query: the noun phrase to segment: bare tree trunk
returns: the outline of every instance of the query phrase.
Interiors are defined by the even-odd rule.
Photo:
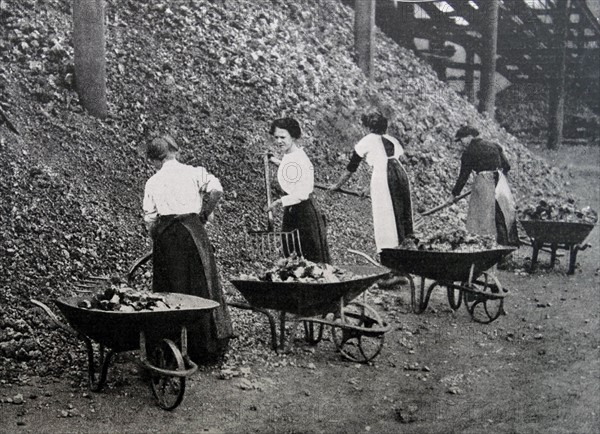
[[[359,67],[367,77],[371,78],[373,70],[374,36],[376,0],[355,0],[355,49],[357,58],[356,60]]]
[[[554,17],[555,29],[554,39],[555,65],[549,91],[549,118],[547,148],[552,149],[557,149],[562,142],[563,138],[564,114],[565,88],[566,62],[566,50],[568,29],[570,18],[569,19],[570,0],[557,0]]]
[[[480,3],[485,21],[485,33],[483,36],[484,49],[481,57],[482,64],[481,71],[481,92],[479,106],[480,113],[487,113],[490,117],[494,117],[495,113],[495,96],[496,91],[495,86],[496,60],[498,32],[498,10],[499,0],[486,0]]]
[[[465,94],[469,102],[475,103],[475,67],[474,69],[475,61],[475,52],[471,49],[466,49],[466,64],[467,68],[465,70]]]
[[[73,0],[73,29],[75,77],[77,92],[84,108],[91,114],[98,117],[104,117],[107,113],[106,88],[106,69],[104,23],[104,0]]]

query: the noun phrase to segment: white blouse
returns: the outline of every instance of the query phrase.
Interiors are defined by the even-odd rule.
[[[355,146],[355,152],[362,158],[366,158],[366,161],[374,170],[387,167],[387,157],[384,146],[383,147],[381,136],[376,134],[370,133],[363,137]],[[394,158],[398,158],[404,154],[403,148],[399,143],[396,138],[388,135],[382,135],[387,139],[394,144]]]
[[[201,212],[204,193],[223,190],[218,178],[208,173],[204,167],[195,167],[183,164],[175,160],[168,160],[162,165],[161,169],[146,182],[143,202],[144,220],[148,223],[152,223],[161,215],[176,215]]]
[[[284,155],[279,166],[277,174],[278,181],[282,189],[287,194],[280,199],[283,206],[290,206],[301,202],[308,199],[314,188],[314,169],[312,164],[303,149],[299,148],[294,151]]]

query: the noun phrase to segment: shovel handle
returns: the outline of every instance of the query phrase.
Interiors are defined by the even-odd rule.
[[[363,197],[361,193],[357,192],[358,191],[348,190],[343,188],[339,188],[339,189],[333,191],[349,195],[360,197]],[[316,183],[313,185],[317,188],[324,190],[329,190],[329,186],[322,184]],[[364,197],[369,197],[367,196],[369,195],[365,196]]]
[[[334,191],[339,192],[345,194],[359,197],[363,197],[363,195],[359,192],[351,190],[340,188]],[[278,166],[279,166],[281,162],[282,161],[277,158],[270,156],[270,154],[265,154],[267,157],[267,161],[269,161],[274,164]],[[322,184],[318,183],[314,183],[314,187],[317,188],[324,190],[330,190],[329,186]]]
[[[466,197],[471,194],[470,190],[455,198],[454,202],[447,202],[440,205],[423,213],[417,221],[413,224],[413,229],[417,229],[419,227],[425,222],[423,217],[428,216],[437,212],[449,206]]]

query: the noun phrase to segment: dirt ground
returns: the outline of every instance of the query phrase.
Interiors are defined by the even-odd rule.
[[[487,325],[473,322],[463,306],[454,313],[448,307],[445,292],[436,289],[427,311],[418,316],[408,311],[409,290],[369,290],[368,299],[392,325],[382,352],[370,366],[342,361],[327,333],[322,343],[313,347],[298,341],[290,354],[278,355],[268,349],[269,334],[263,317],[257,316],[253,330],[238,330],[239,337],[224,367],[203,370],[190,378],[182,405],[170,413],[159,409],[134,360],[135,353],[119,355],[111,367],[107,389],[98,394],[87,391],[73,375],[53,379],[24,376],[20,385],[12,385],[0,379],[0,432],[189,432],[356,433],[361,432],[460,433],[592,433],[600,431],[599,283],[600,247],[597,227],[587,240],[594,246],[579,254],[576,275],[566,276],[567,258],[562,256],[554,270],[548,270],[549,255],[540,252],[541,267],[532,275],[517,266],[515,270],[498,272],[499,279],[510,292],[505,305],[508,314]],[[580,147],[542,153],[558,167],[571,171],[574,191],[596,210],[600,209],[599,175],[600,171],[600,150]],[[514,257],[517,264],[527,264],[532,249],[523,246]],[[243,337],[249,333],[259,333],[261,345],[248,346]],[[254,315],[245,311],[234,315]]]

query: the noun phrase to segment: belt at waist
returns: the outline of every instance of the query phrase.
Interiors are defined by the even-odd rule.
[[[199,216],[199,214],[195,213],[189,213],[185,214],[178,214],[162,215],[158,216],[158,220],[162,223],[164,223],[172,221],[182,220],[188,218],[188,217]]]
[[[500,169],[492,169],[494,170],[490,170],[476,171],[475,172],[476,175],[483,174],[488,174],[486,173],[493,174],[497,174]]]

